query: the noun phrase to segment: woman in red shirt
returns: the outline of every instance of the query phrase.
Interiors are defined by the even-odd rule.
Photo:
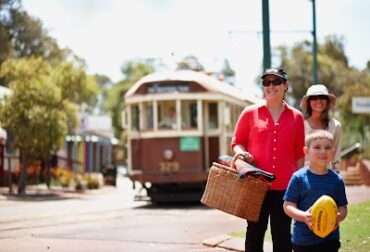
[[[276,177],[265,197],[258,222],[248,222],[245,244],[245,251],[251,252],[258,251],[263,251],[263,242],[268,223],[269,217],[274,252],[280,251],[284,252],[291,251],[291,235],[290,231],[291,219],[284,213],[283,206],[283,197],[289,181],[292,175],[297,169],[302,167],[304,162],[304,155],[303,151],[304,143],[304,132],[303,115],[296,109],[288,105],[284,100],[285,93],[288,89],[287,73],[282,70],[273,69],[269,69],[261,76],[265,97],[262,103],[249,106],[244,109],[239,118],[236,125],[231,145],[232,150],[236,153],[242,153],[241,158],[250,163],[263,170],[273,173]]]

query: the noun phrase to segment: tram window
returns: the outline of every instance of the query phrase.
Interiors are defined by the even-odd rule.
[[[159,128],[163,128],[176,129],[177,127],[176,110],[176,106],[175,101],[165,101],[163,102],[159,102],[158,105],[158,112]]]
[[[238,118],[241,113],[243,109],[242,107],[236,106],[231,106],[231,123],[234,127],[236,123]]]
[[[131,129],[134,130],[139,130],[139,107],[136,105],[131,107]]]
[[[209,128],[212,129],[217,129],[218,127],[218,108],[217,103],[209,103],[208,106],[208,110],[209,124]]]
[[[197,102],[195,101],[182,101],[181,108],[182,124],[182,128],[196,128],[198,127],[197,120]]]
[[[232,119],[232,115],[231,109],[232,111],[232,106],[228,105],[227,104],[224,108],[223,115],[223,125],[224,125],[227,132],[233,131],[233,125],[231,121]]]
[[[153,107],[152,103],[144,103],[143,110],[144,118],[144,129],[153,129],[154,125]]]

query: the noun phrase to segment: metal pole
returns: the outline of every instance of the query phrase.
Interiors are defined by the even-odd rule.
[[[267,69],[271,68],[271,55],[270,40],[270,36],[269,17],[269,0],[262,0],[262,9],[263,29],[263,68],[264,72]]]
[[[316,29],[316,13],[315,0],[312,0],[312,5],[313,11],[312,9],[313,17],[313,29],[312,33],[313,37],[313,61],[312,74],[312,78],[313,84],[317,84],[318,82],[318,74],[317,70],[318,66],[317,59],[317,48]]]

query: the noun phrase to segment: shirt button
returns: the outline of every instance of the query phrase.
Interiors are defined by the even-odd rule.
[[[273,139],[274,142],[276,142],[276,139]]]
[[[274,155],[273,159],[276,160],[276,157]]]
[[[275,134],[276,134],[276,131],[272,132]]]
[[[274,151],[276,151],[276,148],[273,148]]]
[[[273,165],[272,168],[275,168],[275,165]]]

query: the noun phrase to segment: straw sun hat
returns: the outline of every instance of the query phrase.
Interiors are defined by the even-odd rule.
[[[326,86],[322,84],[315,84],[308,88],[305,96],[302,98],[300,106],[301,108],[304,112],[307,111],[308,99],[311,96],[316,96],[323,95],[328,96],[330,105],[331,109],[332,108],[335,106],[336,102],[336,96],[332,94],[329,94],[328,90]]]

